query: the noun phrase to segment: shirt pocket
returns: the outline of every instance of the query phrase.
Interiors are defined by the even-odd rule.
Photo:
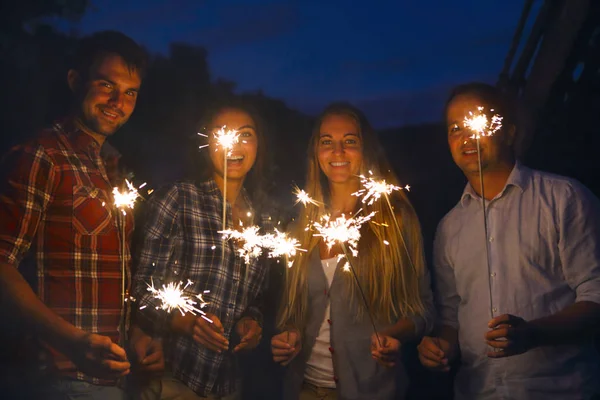
[[[76,232],[82,235],[105,235],[109,233],[112,227],[112,214],[109,203],[106,200],[106,195],[101,189],[97,188],[80,185],[73,186],[73,226]]]

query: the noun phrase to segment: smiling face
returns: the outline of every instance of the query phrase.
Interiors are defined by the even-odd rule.
[[[239,136],[238,142],[234,144],[227,157],[227,180],[243,180],[252,168],[256,159],[258,147],[258,140],[255,123],[249,114],[241,110],[233,109],[224,109],[217,113],[211,122],[212,129],[211,133],[218,132],[223,126],[225,131],[232,130],[236,130]],[[215,174],[222,178],[224,177],[225,154],[227,152],[217,141],[213,134],[209,134],[209,145],[208,149]]]
[[[453,158],[456,164],[466,175],[479,173],[479,166],[476,139],[472,139],[473,132],[465,126],[464,120],[469,113],[477,110],[478,105],[488,109],[494,107],[483,103],[479,97],[469,94],[455,96],[448,105],[446,114],[449,146]],[[514,126],[505,126],[491,136],[481,137],[480,142],[481,162],[483,171],[492,171],[507,167],[511,168],[513,160],[512,145],[514,138]]]
[[[82,123],[94,134],[104,137],[110,136],[126,123],[133,112],[136,104],[138,92],[141,84],[141,78],[137,71],[131,69],[120,56],[113,54],[107,54],[91,66],[89,71],[84,76],[75,70],[69,70],[68,81],[70,87],[78,96],[80,100],[79,115]]]
[[[351,181],[358,181],[357,175],[359,175],[363,159],[363,149],[359,125],[357,121],[347,115],[337,114],[330,114],[323,118],[319,131],[319,138],[316,151],[319,164],[321,170],[326,176],[330,183],[340,184],[347,183]]]

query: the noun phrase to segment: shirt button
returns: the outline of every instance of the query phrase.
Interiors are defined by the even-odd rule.
[[[327,319],[327,321],[331,326],[332,322],[330,319]]]
[[[331,347],[329,347],[329,350],[331,354],[334,354],[334,349]]]
[[[494,237],[490,237],[489,240],[489,242],[493,242],[494,241]]]
[[[495,313],[497,312],[497,308],[495,307],[491,310]]]
[[[495,271],[494,273],[493,271],[490,275],[492,276],[490,277],[495,277],[496,275]]]

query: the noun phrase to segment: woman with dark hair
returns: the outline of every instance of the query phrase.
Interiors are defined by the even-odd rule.
[[[271,342],[274,361],[286,365],[285,399],[390,399],[403,394],[407,386],[406,378],[396,379],[403,369],[397,358],[401,343],[418,337],[429,330],[433,321],[431,316],[432,302],[427,270],[425,266],[420,225],[414,209],[402,191],[390,195],[393,211],[382,201],[364,205],[354,194],[361,186],[359,175],[373,174],[391,184],[398,184],[374,133],[364,115],[350,104],[334,104],[325,109],[317,121],[308,147],[308,168],[305,191],[317,202],[304,208],[298,220],[297,235],[305,252],[300,252],[289,271],[278,323],[281,332]],[[352,273],[343,271],[344,261],[338,257],[343,254],[340,246],[328,247],[321,237],[305,227],[327,213],[333,217],[355,215],[361,207],[365,216],[375,211],[373,219],[362,227],[357,256],[353,257],[352,264],[366,300],[366,307]],[[372,312],[378,332],[374,334],[367,312]],[[395,217],[399,225],[391,222]]]
[[[237,353],[255,348],[261,339],[262,327],[262,315],[256,303],[264,284],[266,273],[265,265],[255,260],[246,264],[238,252],[235,243],[223,240],[220,232],[223,228],[222,212],[225,201],[227,230],[257,224],[264,227],[254,210],[252,199],[258,190],[264,148],[261,142],[263,133],[254,114],[240,103],[226,103],[208,110],[202,121],[207,135],[208,147],[200,151],[198,158],[203,166],[192,173],[193,179],[180,181],[157,192],[150,201],[138,256],[138,264],[133,286],[138,307],[136,320],[164,338],[164,343],[168,373],[162,380],[161,398],[193,399],[202,398],[235,399],[240,395],[240,375]],[[147,291],[147,283],[152,281],[155,287],[161,287],[164,283],[190,280],[191,284],[185,290],[192,294],[205,294],[207,319],[188,313],[183,315],[177,311],[169,314],[157,308],[158,304],[152,293]],[[236,130],[239,135],[239,141],[225,158],[222,147],[218,145],[213,134],[223,127]],[[249,180],[254,185],[252,194],[245,189]]]

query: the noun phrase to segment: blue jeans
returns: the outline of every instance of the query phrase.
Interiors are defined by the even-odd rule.
[[[66,379],[60,379],[46,385],[42,385],[35,388],[29,388],[32,392],[27,395],[15,397],[15,399],[50,400],[129,400],[129,397],[125,391],[115,386],[106,386],[96,385],[82,381]]]

